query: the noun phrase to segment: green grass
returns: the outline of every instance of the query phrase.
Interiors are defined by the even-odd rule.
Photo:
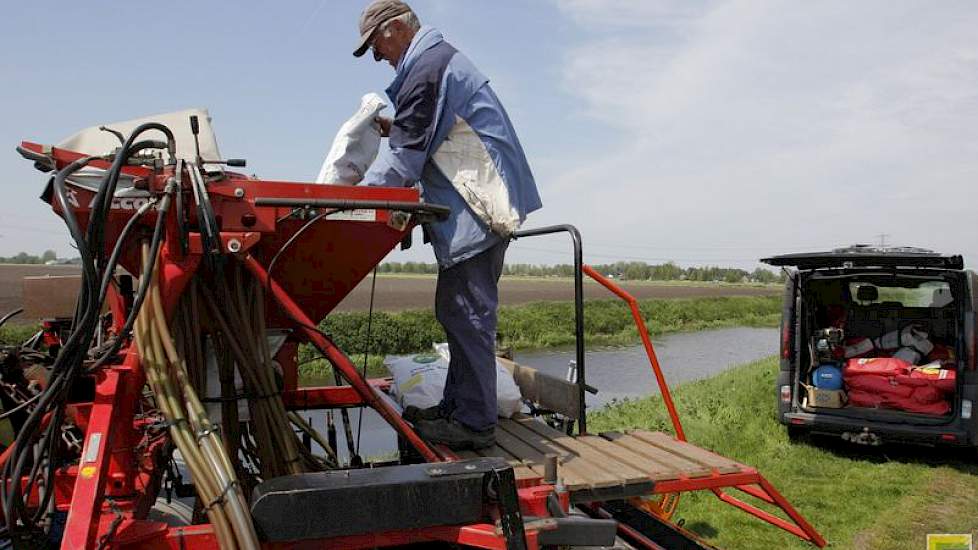
[[[781,308],[780,297],[750,297],[640,300],[640,310],[651,334],[734,326],[777,326]],[[498,330],[505,345],[525,349],[570,345],[574,342],[574,308],[571,302],[537,302],[500,308]],[[434,318],[433,311],[428,309],[397,312],[374,312],[370,351],[379,354],[408,354],[428,349],[432,342],[445,341],[444,331]],[[638,334],[628,308],[619,300],[586,301],[585,310],[585,338],[589,345],[629,344],[638,341]],[[322,328],[334,337],[336,343],[349,353],[362,353],[365,346],[367,314],[360,312],[331,314],[322,324]]]
[[[792,444],[775,417],[775,376],[779,363],[772,358],[736,368],[710,379],[690,383],[675,388],[673,394],[688,441],[757,468],[828,540],[833,548],[879,550],[917,550],[925,547],[925,533],[973,533],[978,524],[974,509],[974,495],[978,493],[978,473],[973,454],[943,449],[896,448],[865,449],[822,438]],[[813,547],[724,503],[708,492],[683,495],[677,516],[686,519],[686,527],[725,550],[769,548],[798,549]],[[589,432],[635,428],[673,432],[660,397],[617,403],[590,415]]]
[[[0,346],[12,345],[16,345],[20,344],[35,334],[41,328],[37,325],[27,325],[7,324],[0,328]]]

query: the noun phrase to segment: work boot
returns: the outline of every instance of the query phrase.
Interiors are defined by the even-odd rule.
[[[495,442],[494,427],[479,431],[473,430],[453,419],[439,418],[435,420],[419,420],[415,425],[416,430],[422,438],[431,443],[443,444],[454,450],[477,450],[493,446]]]
[[[409,405],[404,410],[402,414],[403,419],[413,424],[418,422],[419,420],[430,421],[445,417],[445,414],[440,405],[437,405],[423,409],[413,405]]]

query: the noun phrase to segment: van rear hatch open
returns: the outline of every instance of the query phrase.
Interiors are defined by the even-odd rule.
[[[792,266],[802,270],[851,267],[903,267],[934,268],[960,270],[964,267],[962,255],[945,255],[921,248],[908,247],[894,248],[880,248],[862,245],[857,245],[846,248],[841,248],[826,252],[785,254],[762,259],[763,263],[774,266]]]

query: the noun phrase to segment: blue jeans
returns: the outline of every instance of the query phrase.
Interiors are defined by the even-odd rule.
[[[435,300],[435,316],[446,332],[451,358],[441,408],[454,420],[473,430],[481,431],[495,426],[497,419],[495,341],[497,325],[498,281],[501,274],[508,241],[504,240],[493,247],[467,260],[439,272]]]

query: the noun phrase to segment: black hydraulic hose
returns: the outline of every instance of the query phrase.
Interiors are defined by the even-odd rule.
[[[109,350],[102,354],[96,362],[92,365],[91,370],[103,365],[117,353],[133,327],[148,291],[150,281],[152,277],[148,276],[156,262],[162,243],[166,214],[169,208],[172,195],[175,189],[175,184],[170,184],[159,204],[156,223],[150,246],[150,255],[142,267],[142,277],[130,312],[123,327],[117,335]]]
[[[73,209],[68,202],[65,181],[68,176],[90,163],[96,157],[87,157],[78,160],[68,165],[55,176],[53,184],[54,195],[62,211],[62,216],[75,243],[82,261],[83,273],[83,280],[82,291],[79,297],[79,306],[76,311],[72,334],[62,347],[62,353],[67,349],[72,349],[76,340],[82,337],[83,332],[76,330],[87,322],[93,309],[97,317],[97,307],[93,308],[89,301],[95,297],[95,282],[98,278],[90,248],[79,225]]]
[[[99,126],[99,130],[109,133],[115,136],[119,140],[120,144],[124,144],[126,140],[124,135],[119,131],[108,127],[104,126]]]
[[[105,273],[103,276],[99,291],[98,299],[99,309],[104,301],[106,296],[108,287],[112,279],[114,271],[125,242],[131,230],[147,211],[155,204],[155,200],[146,203],[136,211],[124,227],[118,238],[107,263]]]
[[[63,396],[70,380],[84,357],[84,352],[90,343],[94,325],[92,321],[97,315],[97,310],[93,313],[94,283],[97,277],[90,253],[72,208],[68,204],[64,183],[66,178],[92,161],[96,157],[85,157],[69,164],[54,177],[53,188],[55,197],[63,212],[63,218],[78,248],[83,267],[83,281],[73,330],[55,361],[52,379],[45,391],[39,394],[38,404],[28,416],[13,443],[12,454],[4,465],[1,480],[4,489],[0,493],[8,531],[12,533],[18,517],[26,518],[25,506],[23,501],[20,480],[33,446],[30,442],[36,434],[36,426],[42,421],[52,402]],[[48,430],[61,427],[48,425]],[[63,404],[56,404],[57,409]]]
[[[9,320],[19,314],[25,310],[23,308],[19,308],[12,311],[0,318],[0,328]]]
[[[313,225],[323,219],[328,215],[333,213],[333,211],[321,212],[312,217],[302,226],[283,244],[272,258],[267,269],[268,279],[266,291],[270,293],[271,289],[271,279],[273,271],[281,255],[290,248],[293,243],[307,230]]]
[[[0,414],[0,420],[4,419],[9,417],[30,405],[32,403],[36,401],[41,397],[42,393],[38,393],[25,401],[19,404],[15,407],[11,409],[7,410]]]
[[[167,149],[168,145],[166,142],[157,140],[143,140],[133,144],[127,152],[128,157],[131,158],[135,156],[141,151],[149,149]]]
[[[372,319],[373,315],[375,293],[377,274],[377,269],[375,266],[372,276],[370,297],[368,311],[368,318],[364,348],[364,356],[361,376],[366,379],[369,355],[371,344]],[[362,427],[364,412],[364,407],[361,406],[359,410],[356,445],[356,452],[359,456]]]
[[[45,460],[38,460],[35,464],[35,468],[44,467],[43,484],[43,491],[40,495],[37,509],[32,519],[32,523],[36,524],[40,522],[46,513],[49,502],[54,493],[53,483],[56,464],[53,458],[56,452],[60,427],[63,421],[64,409],[60,408],[57,412],[57,418],[53,420],[43,440],[43,444]],[[38,476],[33,470],[23,494],[30,495],[33,491],[33,486]]]
[[[138,126],[130,135],[117,154],[109,171],[104,179],[99,191],[93,201],[91,220],[88,227],[87,241],[95,252],[97,264],[101,266],[103,251],[102,243],[104,238],[104,221],[108,214],[122,168],[129,159],[129,152],[137,137],[148,130],[157,130],[163,133],[167,139],[167,148],[171,158],[175,157],[175,143],[172,131],[166,126],[160,123],[150,122]]]

